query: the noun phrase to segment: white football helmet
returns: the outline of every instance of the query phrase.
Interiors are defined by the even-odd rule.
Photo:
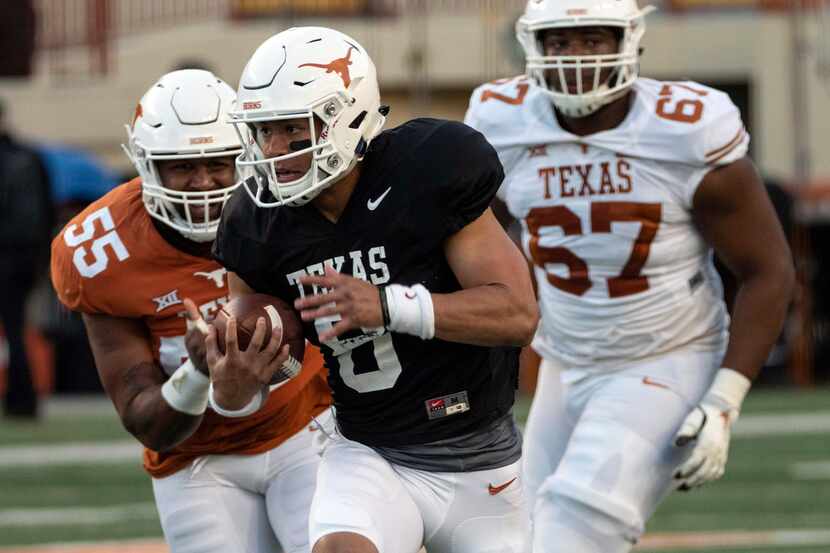
[[[652,5],[640,10],[636,0],[529,0],[524,13],[516,23],[517,37],[525,52],[527,76],[549,93],[556,108],[567,117],[583,117],[596,111],[601,107],[624,95],[637,78],[639,71],[639,44],[645,30],[644,16],[654,10]],[[541,32],[550,29],[588,26],[615,27],[622,30],[618,53],[608,55],[546,56],[541,41]],[[577,83],[577,91],[572,93],[566,83],[565,70],[575,72]],[[586,69],[593,70],[593,83],[582,83],[582,71]],[[612,68],[611,74],[604,82],[600,82],[601,69]],[[546,76],[547,72],[549,78],[556,79],[559,86],[550,87]]]
[[[364,48],[349,36],[332,29],[320,27],[299,27],[286,30],[266,40],[255,52],[244,69],[240,79],[237,109],[230,114],[230,120],[236,127],[243,142],[244,152],[237,160],[237,167],[246,179],[244,187],[257,205],[263,207],[303,205],[350,172],[365,153],[372,139],[379,134],[385,122],[386,109],[381,107],[375,66]],[[311,141],[300,149],[267,160],[247,126],[254,123],[307,117],[311,131]],[[305,175],[290,182],[277,182],[275,162],[303,155],[312,153],[311,167]],[[316,116],[323,124],[320,136],[316,136],[314,121]],[[274,199],[266,196],[266,185]]]
[[[178,231],[186,238],[200,242],[213,241],[220,219],[210,217],[211,207],[218,205],[223,207],[239,183],[221,189],[209,191],[175,191],[163,186],[154,162],[158,160],[236,156],[242,152],[240,140],[234,129],[226,120],[235,102],[235,93],[232,88],[209,71],[186,69],[164,74],[144,95],[137,106],[132,123],[126,126],[128,141],[122,148],[135,166],[142,181],[142,197],[149,214]],[[201,220],[193,220],[189,206],[203,206],[204,216]]]

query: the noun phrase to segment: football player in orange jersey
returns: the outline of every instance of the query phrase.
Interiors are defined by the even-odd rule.
[[[309,551],[307,523],[317,472],[316,423],[327,418],[330,399],[319,351],[308,346],[303,370],[294,378],[272,387],[257,412],[229,418],[209,407],[209,380],[202,332],[187,320],[200,321],[215,312],[228,298],[226,271],[209,254],[222,208],[237,185],[234,156],[241,152],[239,137],[225,118],[236,100],[233,90],[207,70],[180,70],[165,75],[141,98],[129,127],[126,151],[140,175],[90,205],[70,222],[52,243],[52,281],[60,299],[70,309],[82,312],[101,380],[126,429],[145,445],[144,466],[150,475],[163,530],[172,551],[243,553],[282,550],[297,553]],[[269,337],[269,347],[240,352],[246,362],[272,372],[284,362],[285,352],[276,352],[276,342]]]

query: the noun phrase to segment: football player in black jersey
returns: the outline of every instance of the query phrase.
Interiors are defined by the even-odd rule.
[[[381,107],[374,65],[364,49],[350,37],[323,27],[289,29],[267,40],[253,55],[241,76],[237,109],[231,116],[247,147],[236,163],[247,179],[227,205],[214,247],[215,257],[231,271],[231,294],[266,293],[292,301],[303,317],[307,337],[324,350],[334,397],[337,423],[324,452],[310,519],[310,539],[314,552],[416,553],[424,544],[431,553],[520,552],[526,537],[519,475],[520,441],[511,412],[517,380],[518,347],[530,342],[539,318],[529,275],[521,253],[502,230],[488,207],[504,175],[495,151],[479,133],[461,123],[421,118],[381,134],[387,108]],[[207,342],[212,363],[233,362],[218,354],[214,329]],[[249,397],[237,397],[230,403],[243,406]],[[253,381],[270,375],[248,375]]]

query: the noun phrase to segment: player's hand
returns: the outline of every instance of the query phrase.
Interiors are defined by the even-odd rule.
[[[383,319],[378,288],[368,282],[349,276],[340,274],[330,267],[326,266],[324,275],[312,275],[300,277],[299,282],[305,286],[314,286],[327,289],[327,293],[309,295],[295,300],[294,307],[299,311],[303,322],[327,317],[340,318],[332,328],[319,334],[320,341],[325,342],[353,329],[377,328],[383,326]]]
[[[240,350],[238,346],[236,318],[232,317],[227,320],[225,342],[225,354],[220,353],[217,343],[216,328],[209,324],[209,333],[205,341],[207,362],[213,387],[214,400],[220,408],[232,411],[242,409],[252,400],[254,396],[268,386],[273,375],[282,367],[289,355],[289,348],[287,344],[278,352],[280,337],[274,334],[266,336],[266,327],[264,318],[258,319],[254,333],[246,350]],[[268,339],[268,346],[261,350],[262,344]]]
[[[680,465],[673,476],[678,482],[678,489],[685,491],[718,479],[724,474],[728,453],[732,425],[737,420],[742,402],[751,385],[750,380],[740,372],[727,368],[720,368],[716,374],[711,386],[699,405],[688,414],[675,437],[675,445],[679,447],[693,447],[691,453],[685,462]]]
[[[194,302],[186,297],[183,301],[186,310],[185,313],[187,328],[187,332],[185,338],[185,344],[189,357],[195,368],[204,374],[209,376],[209,370],[206,358],[206,353],[205,340],[209,331],[209,327],[202,317]]]
[[[674,475],[678,483],[678,489],[686,491],[718,479],[724,474],[728,453],[731,426],[737,416],[737,411],[724,410],[720,407],[704,402],[699,405],[687,416],[675,437],[675,445],[681,447],[693,447],[692,451],[687,460],[679,466]]]

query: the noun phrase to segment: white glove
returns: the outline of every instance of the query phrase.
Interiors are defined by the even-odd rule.
[[[701,402],[685,419],[675,437],[675,445],[681,448],[691,443],[694,449],[688,459],[675,471],[674,478],[679,481],[678,489],[685,491],[720,478],[724,473],[727,460],[731,426],[737,420],[743,400],[751,385],[751,381],[739,372],[726,368],[721,368],[716,375],[712,384]]]

